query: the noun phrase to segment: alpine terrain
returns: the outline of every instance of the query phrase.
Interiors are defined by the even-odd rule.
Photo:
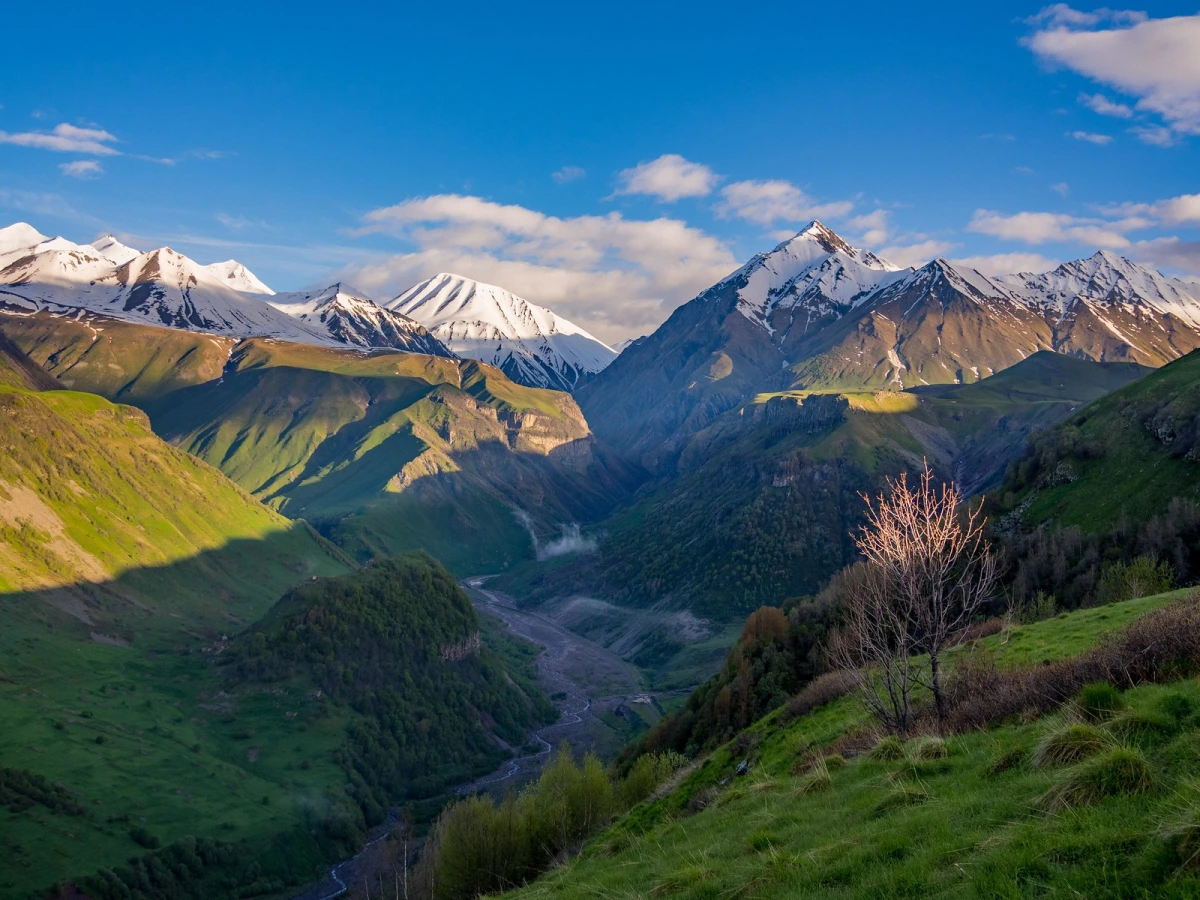
[[[242,265],[232,260],[204,266],[166,247],[142,253],[127,247],[108,234],[90,244],[76,244],[61,237],[47,238],[23,222],[0,230],[0,308],[72,313],[80,310],[122,320],[235,337],[266,337],[325,346],[386,347],[440,355],[453,355],[416,323],[336,285],[319,292],[277,295]]]
[[[460,356],[482,360],[501,369],[516,382],[532,386],[570,391],[610,364],[617,356],[617,352],[569,321],[499,287],[474,281],[455,274],[440,273],[400,294],[385,305],[421,323]]]
[[[598,436],[657,472],[669,471],[692,436],[720,415],[764,391],[884,389],[973,382],[1006,368],[1042,349],[1099,361],[1122,361],[1157,367],[1200,345],[1200,303],[1193,285],[1163,276],[1107,252],[1059,267],[1049,274],[990,277],[939,258],[918,269],[901,270],[867,251],[855,248],[817,221],[679,308],[655,333],[625,349],[614,363],[578,390],[578,400]]]

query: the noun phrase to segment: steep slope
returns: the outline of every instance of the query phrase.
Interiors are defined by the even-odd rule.
[[[513,510],[524,511],[543,535],[555,533],[560,525],[606,515],[636,482],[634,476],[598,446],[570,396],[514,384],[495,368],[473,361],[386,351],[366,353],[260,340],[235,341],[123,323],[11,315],[0,317],[2,330],[67,384],[137,404],[149,412],[157,433],[209,462],[284,513],[307,518],[360,555],[423,547],[459,571],[493,570],[531,552],[530,537]]]
[[[869,253],[852,247],[818,222],[796,236],[750,262],[738,272],[681,307],[654,334],[625,350],[614,364],[579,389],[577,398],[599,437],[658,472],[670,472],[691,435],[756,393],[783,389],[839,391],[870,389],[900,390],[925,384],[968,383],[1001,371],[1044,349],[1095,360],[1159,366],[1200,345],[1200,303],[1189,284],[1162,276],[1106,252],[1041,275],[993,277],[938,259],[917,270],[899,270]]]
[[[57,380],[29,358],[22,350],[4,335],[0,332],[0,387],[5,387],[36,391],[55,390],[63,387]]]
[[[62,390],[40,392],[0,386],[0,440],[6,448],[0,463],[0,616],[45,620],[74,633],[93,631],[129,640],[156,640],[181,628],[212,628],[259,615],[280,591],[310,574],[345,572],[346,560],[311,531],[264,507],[214,469],[155,437],[142,411],[113,404],[97,396]]]
[[[526,385],[570,391],[588,375],[602,371],[617,355],[612,349],[572,323],[501,288],[443,272],[393,298],[386,306],[421,323],[457,354],[496,366],[517,382]]]
[[[292,577],[301,582],[249,629],[227,618],[204,631],[176,626],[167,651],[98,634],[80,639],[44,622],[6,616],[0,629],[0,777],[0,838],[6,862],[0,881],[3,896],[144,896],[217,900],[273,895],[320,878],[330,863],[358,851],[367,833],[395,803],[420,799],[492,769],[521,742],[529,727],[553,717],[553,708],[535,685],[534,648],[497,637],[497,625],[476,614],[450,575],[427,557],[414,555],[338,578]],[[192,570],[190,578],[211,593],[227,590],[215,573]],[[164,584],[156,602],[169,598],[171,585]],[[253,558],[261,568],[270,564],[261,551]],[[67,880],[78,888],[54,888]]]
[[[1102,531],[1125,520],[1136,525],[1164,512],[1173,497],[1200,503],[1200,350],[1194,352],[1083,408],[1054,429],[1037,436],[1025,454],[1014,463],[1005,485],[1005,504],[1030,529],[1050,522],[1059,527],[1077,525],[1090,534]]]
[[[274,294],[269,302],[278,309],[313,327],[324,331],[341,343],[365,348],[382,347],[440,356],[454,356],[446,346],[423,327],[404,315],[382,307],[350,288],[339,283],[317,291]]]
[[[1200,688],[1183,674],[1196,664],[1195,644],[1167,638],[1181,624],[1192,641],[1197,623],[1196,598],[1176,594],[1143,599],[1014,628],[977,643],[975,651],[1018,684],[1032,682],[1023,709],[995,689],[960,698],[985,717],[984,724],[934,738],[920,736],[869,752],[878,741],[860,704],[834,682],[794,697],[794,705],[762,718],[716,752],[699,757],[687,774],[598,833],[575,859],[506,894],[507,900],[640,896],[798,898],[1015,896],[1166,897],[1182,900],[1200,891],[1190,838],[1198,812],[1193,781],[1200,772],[1192,746]],[[1091,648],[1108,644],[1134,655],[1141,648],[1156,660],[1126,675],[1092,665],[1093,677],[1112,678],[1117,711],[1098,714],[1099,747],[1085,747],[1065,761],[1045,759],[1049,736],[1061,734]],[[1182,652],[1170,661],[1155,653],[1155,638]]]

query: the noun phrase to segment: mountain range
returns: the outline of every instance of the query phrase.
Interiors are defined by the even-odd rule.
[[[441,273],[382,305],[342,282],[310,291],[276,293],[235,259],[204,266],[167,247],[143,253],[123,244],[110,233],[88,244],[77,244],[60,237],[48,238],[26,223],[18,223],[0,230],[0,304],[14,310],[36,310],[72,314],[81,309],[118,319],[235,337],[265,337],[309,344],[371,349],[388,348],[441,356],[460,356],[494,364],[520,384],[568,391],[612,361],[616,352],[568,320],[500,288]]]
[[[1104,250],[1046,273],[993,277],[939,258],[919,268],[902,269],[850,244],[819,222],[813,224],[678,308],[656,332],[626,348],[612,364],[576,391],[581,407],[599,437],[657,473],[670,470],[692,436],[729,410],[765,391],[872,389],[901,390],[921,385],[970,383],[1007,368],[1043,349],[1093,360],[1159,366],[1200,345],[1200,300],[1195,285],[1163,276]]]

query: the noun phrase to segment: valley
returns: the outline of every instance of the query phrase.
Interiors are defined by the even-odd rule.
[[[543,817],[557,779],[602,778],[620,834],[655,828],[733,764],[779,766],[746,747],[792,745],[774,733],[786,707],[829,675],[826,645],[836,631],[871,497],[920,469],[987,511],[1010,610],[991,598],[986,621],[1011,613],[1032,627],[1094,604],[1126,601],[1196,580],[1195,417],[1200,303],[1185,284],[1106,252],[1036,275],[991,277],[940,259],[920,267],[897,267],[815,222],[678,308],[659,329],[615,352],[575,325],[498,287],[443,273],[380,305],[347,285],[278,295],[234,261],[205,267],[167,249],[144,254],[107,239],[80,246],[18,226],[0,231],[0,527],[0,717],[4,788],[0,827],[18,862],[0,889],[23,897],[65,882],[97,900],[140,889],[145,897],[332,896],[395,850],[392,825],[410,817],[426,878],[447,844],[457,799]],[[569,856],[595,833],[577,825],[529,852],[531,891],[538,891],[549,845]],[[840,694],[828,713],[809,709],[826,744],[860,727]]]

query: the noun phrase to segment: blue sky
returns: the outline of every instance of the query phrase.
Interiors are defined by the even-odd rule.
[[[1012,4],[737,4],[424,4],[366,7],[211,5],[196,13],[175,5],[130,3],[110,12],[67,2],[48,15],[31,4],[5,14],[9,32],[0,95],[0,218],[83,241],[109,230],[142,249],[168,244],[204,263],[235,256],[278,291],[348,279],[380,300],[442,269],[501,284],[613,340],[653,329],[674,306],[815,215],[848,237],[908,265],[942,254],[995,271],[1041,267],[1107,247],[1167,270],[1200,276],[1200,26],[1195,6],[1153,3],[1133,12]]]

